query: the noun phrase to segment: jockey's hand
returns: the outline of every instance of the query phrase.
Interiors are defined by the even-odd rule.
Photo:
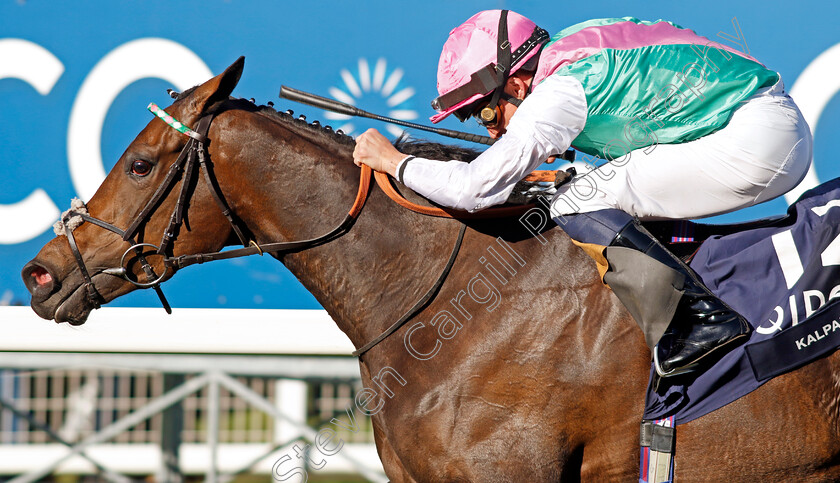
[[[390,141],[375,129],[371,128],[356,138],[356,144],[353,155],[354,163],[358,166],[365,164],[377,171],[385,172],[396,177],[396,169],[399,162],[407,156],[400,152],[392,145]]]

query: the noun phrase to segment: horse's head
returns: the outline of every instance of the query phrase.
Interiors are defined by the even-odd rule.
[[[159,118],[154,118],[131,143],[86,206],[87,215],[81,206],[62,219],[66,222],[56,230],[65,233],[52,240],[23,268],[22,277],[32,296],[31,306],[39,316],[59,322],[83,323],[93,309],[137,288],[137,284],[170,277],[174,271],[163,262],[166,256],[219,250],[231,236],[231,226],[216,205],[214,195],[203,181],[196,165],[185,193],[184,223],[170,224],[188,170],[174,176],[168,174],[188,142],[198,144]],[[165,112],[194,130],[202,117],[213,112],[227,99],[239,80],[244,64],[244,58],[240,58],[223,73],[180,96]],[[158,253],[165,231],[172,227],[178,243],[171,243]],[[168,176],[172,176],[172,184],[165,188]]]

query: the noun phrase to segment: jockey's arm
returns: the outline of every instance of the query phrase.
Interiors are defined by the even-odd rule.
[[[512,117],[503,136],[472,162],[441,161],[418,158],[411,159],[403,169],[403,181],[409,188],[440,205],[473,212],[506,201],[514,185],[546,160],[550,155],[565,152],[584,127],[586,120],[586,102],[583,89],[578,81],[570,77],[552,75],[537,86],[518,108]],[[377,152],[382,170],[396,176],[406,156],[393,149],[391,153],[383,146],[379,146],[382,152]],[[366,164],[374,164],[364,160],[360,160]]]

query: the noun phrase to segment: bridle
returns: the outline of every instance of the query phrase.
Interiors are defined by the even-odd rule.
[[[246,236],[247,230],[235,216],[227,203],[213,174],[207,150],[209,141],[207,134],[215,113],[205,115],[199,119],[196,130],[192,130],[152,103],[147,108],[171,127],[190,137],[154,194],[126,230],[81,211],[69,210],[61,218],[70,247],[84,280],[83,288],[92,307],[99,308],[104,299],[96,289],[72,231],[82,223],[72,225],[71,220],[78,218],[116,234],[132,245],[125,250],[118,267],[102,269],[94,274],[102,273],[123,278],[139,288],[154,288],[166,312],[171,314],[171,308],[159,286],[169,273],[190,265],[265,253],[294,253],[328,243],[347,233],[354,224],[365,203],[371,188],[372,170],[367,166],[362,166],[359,187],[355,201],[346,216],[335,228],[320,236],[305,240],[259,244]],[[186,208],[196,185],[192,181],[197,174],[200,170],[214,199],[244,247],[225,251],[175,256],[166,256],[184,220]],[[400,328],[430,303],[436,295],[454,264],[465,234],[466,225],[461,223],[460,231],[448,261],[434,285],[404,315],[377,337],[352,354],[359,357]],[[167,194],[182,176],[181,189],[168,226],[162,235],[159,245],[136,242],[135,235],[149,220]],[[396,198],[390,182],[383,173],[376,173],[377,181],[385,192],[403,206],[427,215],[461,218],[457,212],[418,206]],[[163,256],[164,272],[158,276],[147,260],[144,248],[153,249],[156,255]],[[142,282],[133,278],[127,264],[132,253],[138,260],[147,280]],[[534,205],[499,208],[495,216],[509,216],[523,213]]]
[[[210,261],[273,252],[293,253],[324,244],[345,234],[354,223],[365,202],[370,188],[371,171],[363,171],[359,191],[353,206],[342,222],[326,234],[307,240],[271,243],[260,245],[246,236],[247,230],[236,218],[226,201],[208,163],[207,136],[214,114],[208,114],[200,118],[195,130],[190,129],[154,104],[149,104],[148,109],[169,125],[190,138],[150,199],[126,230],[81,211],[69,210],[63,215],[61,222],[71,250],[84,280],[83,286],[89,303],[93,308],[99,308],[104,300],[97,290],[73,234],[74,229],[82,224],[70,227],[71,220],[78,218],[116,234],[132,245],[124,252],[118,267],[103,269],[93,274],[102,273],[123,278],[139,288],[154,288],[166,312],[171,314],[171,308],[159,285],[170,272],[191,265]],[[186,208],[195,186],[196,171],[201,171],[205,182],[218,206],[245,248],[216,252],[168,257],[167,253],[185,218]],[[146,224],[177,181],[183,177],[181,189],[167,228],[163,233],[159,245],[136,242],[135,235]],[[164,270],[158,276],[147,259],[145,249],[154,249],[155,254],[163,256]],[[146,281],[135,280],[127,265],[131,253],[136,256],[146,277]]]
[[[132,244],[123,254],[118,267],[103,269],[100,273],[121,277],[140,288],[154,288],[166,312],[171,314],[171,308],[159,285],[169,272],[169,266],[164,258],[164,271],[159,277],[146,259],[143,248],[153,248],[157,254],[165,255],[167,249],[184,219],[184,213],[196,167],[196,157],[207,175],[205,155],[207,139],[206,135],[213,115],[204,116],[200,119],[196,131],[191,130],[167,114],[152,103],[147,107],[165,122],[177,130],[189,136],[190,140],[186,144],[151,198],[127,229],[123,230],[108,222],[91,216],[85,212],[69,210],[63,215],[61,222],[71,250],[84,280],[83,288],[86,292],[87,300],[93,308],[98,309],[104,299],[96,289],[74,236],[73,232],[80,224],[70,227],[70,221],[77,217],[116,234]],[[151,216],[167,193],[183,172],[185,174],[178,200],[171,216],[169,226],[164,232],[158,246],[148,243],[137,243],[135,236],[142,225],[148,222]],[[126,264],[126,257],[132,252],[136,255],[148,280],[144,282],[132,278]],[[225,212],[239,237],[243,239],[242,233],[231,217],[229,207]],[[216,198],[224,204],[217,194]]]

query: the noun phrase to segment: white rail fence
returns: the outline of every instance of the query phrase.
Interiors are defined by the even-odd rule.
[[[297,464],[301,472],[357,474],[370,481],[386,481],[373,444],[369,420],[356,412],[355,426],[348,421],[346,409],[352,409],[355,392],[361,389],[357,359],[348,356],[354,348],[325,312],[304,310],[241,310],[177,309],[169,317],[160,309],[106,308],[95,311],[81,328],[39,320],[28,307],[0,307],[0,327],[4,328],[0,344],[0,475],[16,475],[10,482],[32,482],[50,474],[99,474],[108,481],[129,482],[131,476],[155,475],[158,481],[182,481],[183,475],[204,474],[209,482],[228,481],[238,473],[291,475]],[[316,433],[326,426],[334,430],[342,446],[334,455],[298,456],[300,448],[313,443]],[[283,458],[288,458],[281,472],[272,468]],[[346,423],[344,428],[329,423],[334,417]]]

